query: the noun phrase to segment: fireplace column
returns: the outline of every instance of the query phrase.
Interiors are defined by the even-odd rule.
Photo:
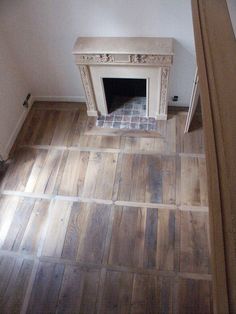
[[[98,116],[97,109],[94,93],[93,88],[91,83],[91,79],[89,71],[89,67],[86,65],[80,65],[79,67],[83,84],[86,96],[87,112],[88,116]]]

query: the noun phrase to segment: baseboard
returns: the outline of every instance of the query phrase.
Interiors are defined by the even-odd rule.
[[[28,101],[29,106],[28,111],[29,111],[33,104],[35,100],[35,98],[32,94],[30,98]]]
[[[168,113],[171,112],[188,112],[189,108],[190,107],[183,106],[185,107],[179,106],[168,106]]]
[[[58,102],[86,102],[86,100],[85,96],[45,96],[37,95],[33,97],[34,102],[35,101],[41,101]],[[176,102],[169,101],[168,104],[168,106],[175,107],[189,107],[189,105],[187,104]]]
[[[176,107],[179,108],[177,107],[185,108],[189,108],[189,104],[182,103],[178,102],[169,101],[168,103],[168,107]]]
[[[6,160],[6,156],[5,155],[3,146],[1,142],[0,143],[0,161],[5,160]]]
[[[85,102],[86,100],[87,99],[83,96],[43,96],[37,95],[39,96],[34,96],[34,101],[41,101],[58,102]]]
[[[3,160],[7,160],[9,156],[11,150],[20,131],[31,107],[32,107],[34,101],[34,97],[32,96],[31,96],[28,102],[29,106],[28,108],[24,108],[24,109],[9,139],[6,145],[1,154],[1,156]]]

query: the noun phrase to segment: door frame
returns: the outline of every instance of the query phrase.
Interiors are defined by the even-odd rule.
[[[209,206],[209,217],[213,281],[213,287],[214,313],[221,314],[236,313],[236,192],[235,188],[236,184],[236,115],[235,93],[236,89],[235,81],[236,73],[236,43],[227,5],[226,0],[192,0],[192,10],[195,42],[199,80],[205,144],[208,184]]]

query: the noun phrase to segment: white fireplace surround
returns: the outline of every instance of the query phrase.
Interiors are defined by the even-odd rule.
[[[146,79],[146,116],[162,120],[167,119],[167,108],[168,86],[169,73],[173,60],[173,40],[169,38],[116,38],[108,37],[104,38],[90,37],[83,37],[77,39],[73,52],[75,56],[75,63],[79,66],[87,100],[87,112],[89,116],[106,115],[108,112],[103,82],[103,78],[119,78]]]

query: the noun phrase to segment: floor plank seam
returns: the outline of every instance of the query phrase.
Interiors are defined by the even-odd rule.
[[[27,288],[21,308],[20,313],[21,314],[25,314],[27,313],[27,309],[29,304],[31,294],[33,287],[37,272],[39,264],[39,260],[37,258],[35,261],[34,259],[34,263],[33,267],[28,284]]]
[[[54,200],[74,202],[85,203],[92,203],[108,205],[123,206],[141,208],[147,208],[173,210],[189,211],[204,212],[208,212],[208,206],[194,205],[169,204],[161,203],[153,203],[135,202],[131,201],[113,200],[108,200],[92,198],[87,198],[79,196],[53,195],[55,194],[42,194],[26,192],[21,192],[13,190],[2,190],[0,193],[2,195],[23,197],[37,199]]]
[[[143,150],[130,150],[119,148],[101,148],[85,146],[68,146],[46,145],[29,145],[26,144],[22,145],[18,145],[18,149],[25,148],[27,148],[39,150],[55,150],[68,151],[89,152],[109,153],[113,153],[132,154],[148,155],[163,156],[171,156],[195,158],[201,158],[205,159],[205,154],[194,154],[190,153],[172,152],[165,153],[163,152]]]
[[[178,206],[179,210],[184,211],[192,211],[203,212],[207,212],[209,211],[209,207],[207,206],[201,206],[185,205],[180,205]]]
[[[110,265],[106,263],[102,263],[98,264],[94,263],[82,262],[76,260],[62,259],[64,258],[45,256],[38,256],[36,253],[35,255],[25,254],[18,252],[13,252],[0,249],[0,256],[7,256],[32,260],[36,263],[40,263],[40,262],[61,264],[65,265],[78,267],[82,270],[91,269],[97,269],[99,270],[106,269],[106,271],[113,271],[133,273],[142,274],[149,274],[163,276],[168,277],[187,278],[191,278],[208,280],[212,280],[212,275],[208,273],[190,273],[177,271],[163,270],[158,269],[154,268],[149,268],[133,267],[118,265]]]

